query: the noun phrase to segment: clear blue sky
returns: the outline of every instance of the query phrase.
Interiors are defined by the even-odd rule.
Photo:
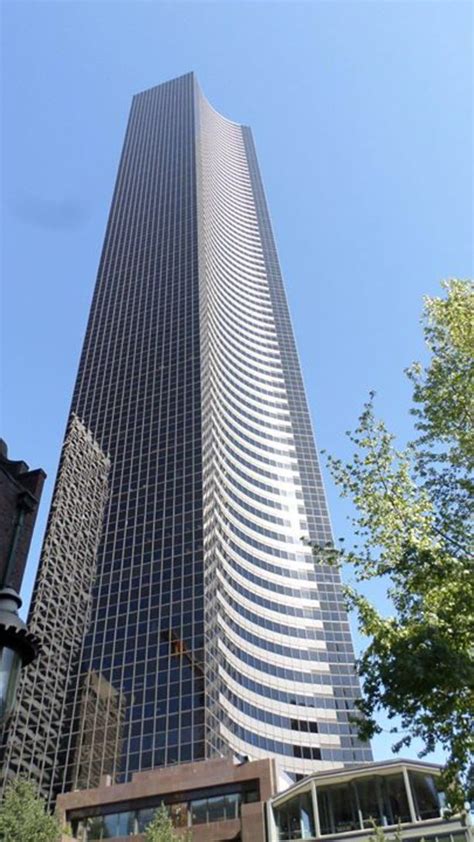
[[[161,2],[102,0],[98,2],[3,2],[3,194],[2,434],[8,441],[10,456],[44,468],[49,476],[23,591],[28,600],[36,567],[76,371],[131,97],[136,92],[194,69],[206,95],[218,111],[253,128],[274,225],[319,446],[339,456],[347,453],[344,431],[353,427],[369,389],[377,390],[379,411],[402,440],[409,434],[409,388],[402,369],[424,352],[418,323],[422,295],[436,293],[442,278],[473,274],[472,141],[473,93],[472,4],[454,0],[317,2]],[[327,481],[336,536],[347,532],[347,509]],[[390,738],[379,738],[374,747],[378,758],[389,755]],[[371,591],[382,601],[381,587]]]

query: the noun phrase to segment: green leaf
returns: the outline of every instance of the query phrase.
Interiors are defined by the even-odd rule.
[[[61,829],[56,818],[47,813],[45,803],[38,794],[35,785],[18,777],[8,785],[3,801],[0,807],[0,842],[60,842],[61,836]]]
[[[395,448],[395,440],[383,421],[375,417],[373,392],[365,405],[355,431],[347,433],[355,452],[348,463],[329,455],[327,463],[342,496],[353,500],[352,528],[358,544],[336,550],[313,548],[317,563],[351,564],[357,583],[384,577],[394,616],[384,617],[357,588],[344,588],[348,608],[357,611],[360,632],[370,640],[357,665],[364,694],[358,703],[357,729],[364,740],[380,730],[375,721],[381,709],[391,718],[401,718],[400,738],[393,748],[397,751],[416,737],[422,741],[424,756],[439,744],[448,754],[444,775],[449,804],[460,809],[464,798],[462,790],[474,749],[474,580],[472,527],[474,510],[474,284],[470,281],[451,280],[444,283],[445,298],[426,298],[422,322],[430,357],[427,366],[415,362],[407,372],[413,386],[413,409],[417,438],[403,450]]]

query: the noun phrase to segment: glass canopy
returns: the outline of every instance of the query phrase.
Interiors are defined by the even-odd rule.
[[[333,835],[355,833],[371,829],[375,826],[390,827],[433,819],[442,818],[443,795],[438,790],[436,776],[427,772],[398,769],[372,775],[362,774],[335,783],[308,779],[307,788],[299,788],[295,794],[287,799],[281,797],[272,805],[277,842],[287,842],[291,840],[312,839]]]

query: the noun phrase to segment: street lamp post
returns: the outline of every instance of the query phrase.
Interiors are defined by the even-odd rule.
[[[21,669],[33,661],[38,651],[38,643],[36,637],[28,631],[26,624],[22,621],[18,614],[18,610],[22,605],[21,599],[13,588],[4,587],[0,591],[0,731],[8,720],[14,707]]]

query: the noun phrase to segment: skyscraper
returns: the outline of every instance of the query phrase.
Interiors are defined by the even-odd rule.
[[[371,760],[370,749],[357,740],[347,719],[359,690],[353,670],[354,655],[337,570],[316,564],[302,536],[325,546],[332,540],[328,513],[277,255],[250,129],[223,118],[204,99],[192,73],[135,95],[126,133],[65,442],[30,618],[36,634],[48,637],[45,655],[25,678],[19,706],[5,748],[5,769],[37,776],[45,793],[96,785],[101,774],[128,781],[133,771],[224,754],[254,758],[276,755],[283,770],[294,776],[334,765]],[[72,496],[73,524],[61,499],[69,473],[79,470],[81,447],[88,458],[83,477],[77,476]],[[54,691],[50,678],[61,651],[64,663]],[[60,532],[67,563],[63,567],[53,537]],[[72,584],[67,612],[56,594]],[[44,628],[44,600],[56,616]],[[102,538],[98,542],[97,517],[103,520]]]

